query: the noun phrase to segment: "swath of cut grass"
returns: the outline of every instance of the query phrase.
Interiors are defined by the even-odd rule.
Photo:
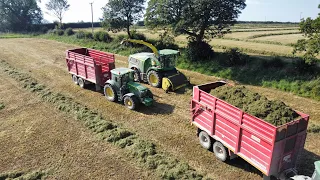
[[[154,143],[143,140],[134,133],[117,125],[110,121],[105,119],[99,114],[94,111],[70,98],[60,93],[55,93],[45,86],[39,83],[28,74],[21,72],[4,61],[0,61],[0,67],[3,71],[22,85],[22,87],[38,95],[43,101],[51,103],[54,106],[59,110],[73,117],[77,120],[83,122],[86,127],[91,130],[100,138],[121,148],[126,149],[129,155],[141,163],[141,165],[155,171],[161,178],[168,179],[202,179],[203,176],[198,173],[187,164],[176,159],[166,153],[158,151],[157,147]]]
[[[4,109],[5,107],[4,103],[2,102],[0,102],[0,110]]]
[[[12,179],[25,180],[33,180],[46,179],[44,178],[48,175],[48,171],[46,170],[35,170],[37,171],[25,172],[16,172],[18,171],[12,172],[8,172],[0,174],[0,180]]]

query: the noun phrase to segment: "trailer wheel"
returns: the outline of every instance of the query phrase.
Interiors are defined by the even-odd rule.
[[[155,87],[159,88],[162,84],[161,85],[162,78],[161,74],[153,70],[152,70],[148,72],[147,76],[148,84],[154,87]]]
[[[78,84],[81,88],[85,88],[85,82],[82,78],[78,78]]]
[[[208,150],[212,147],[212,141],[210,137],[205,131],[201,131],[199,134],[199,140],[202,147]]]
[[[104,86],[104,94],[107,99],[108,100],[112,102],[118,101],[117,100],[117,94],[114,88],[109,84],[108,84]]]
[[[124,104],[128,109],[133,110],[135,109],[138,104],[138,101],[135,96],[131,96],[130,98],[130,96],[126,96],[124,99]]]
[[[217,158],[218,159],[224,162],[225,161],[226,161],[228,157],[228,153],[227,150],[224,145],[220,142],[216,141],[213,145],[213,151],[214,153]]]
[[[74,83],[74,84],[78,85],[78,79],[76,75],[72,75],[72,80]]]

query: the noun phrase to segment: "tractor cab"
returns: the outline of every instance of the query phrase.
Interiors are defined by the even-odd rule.
[[[175,64],[178,57],[180,53],[179,51],[175,50],[168,49],[164,49],[159,51],[160,58],[159,59],[162,69],[170,70],[175,68]]]
[[[117,68],[112,70],[111,69],[111,74],[112,78],[110,78],[114,81],[114,85],[118,87],[119,88],[123,86],[126,86],[128,82],[134,81],[133,80],[133,73],[134,71],[128,68]]]

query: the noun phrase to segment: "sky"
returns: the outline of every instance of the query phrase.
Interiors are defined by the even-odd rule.
[[[247,7],[243,10],[238,19],[238,20],[243,21],[269,21],[292,22],[298,22],[300,18],[304,18],[309,17],[316,18],[320,11],[318,8],[318,4],[320,4],[320,0],[246,0]],[[108,0],[68,0],[70,7],[63,17],[63,22],[77,22],[82,21],[87,22],[91,22],[91,8],[89,3],[93,2],[93,10],[94,22],[98,21],[102,16],[102,10],[101,8],[107,4]],[[41,0],[40,6],[44,14],[44,18],[50,22],[58,19],[49,14],[44,5],[50,0]]]

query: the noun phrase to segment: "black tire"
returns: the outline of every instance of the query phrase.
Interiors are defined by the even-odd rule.
[[[201,131],[199,134],[199,140],[202,147],[208,150],[211,149],[212,145],[212,139],[210,137],[205,131]]]
[[[141,82],[141,77],[140,73],[138,69],[133,69],[134,71],[134,81],[137,82]]]
[[[81,88],[85,88],[85,84],[86,86],[85,81],[84,79],[83,81],[83,79],[79,77],[78,80],[78,84]]]
[[[149,90],[147,90],[147,97],[149,97],[153,99],[153,93]]]
[[[138,101],[136,97],[134,96],[126,96],[124,99],[124,104],[128,109],[132,110],[136,109],[136,108],[138,105]]]
[[[72,75],[72,80],[74,83],[74,84],[78,85],[78,79],[76,75]]]
[[[153,70],[152,70],[148,72],[147,76],[148,84],[154,87],[158,87],[157,88],[161,87],[162,83],[162,77],[161,73],[157,72]],[[157,79],[157,80],[155,83],[154,81]],[[153,79],[154,78],[156,79]]]
[[[269,176],[263,175],[263,180],[277,180],[279,179],[274,176]]]
[[[215,155],[217,158],[218,159],[224,162],[225,161],[227,160],[229,155],[228,156],[228,152],[224,145],[221,142],[217,141],[213,144],[213,151]]]
[[[108,84],[107,83],[104,87],[104,94],[107,99],[108,100],[112,102],[114,102],[118,100],[117,93],[112,85]]]

